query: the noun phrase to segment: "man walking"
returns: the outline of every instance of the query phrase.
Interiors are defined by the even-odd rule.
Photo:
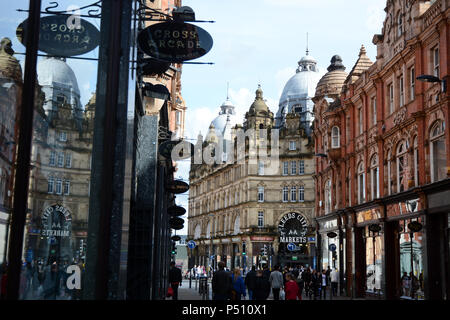
[[[269,277],[269,282],[271,286],[274,300],[279,300],[280,289],[284,287],[283,280],[283,276],[279,269],[280,268],[277,264],[274,268],[274,271],[272,271]]]
[[[321,288],[320,299],[322,299],[322,293],[323,295],[323,299],[326,300],[326,291],[328,284],[328,278],[327,274],[325,270],[322,270],[321,279]]]
[[[246,285],[249,297],[249,300],[253,300],[253,293],[255,285],[256,279],[256,267],[253,265],[251,269],[252,270],[248,272],[245,278],[245,285]]]
[[[175,266],[175,262],[173,260],[170,264],[169,277],[169,282],[173,291],[173,294],[172,299],[174,300],[178,300],[178,287],[181,286],[182,280],[182,274],[180,269]]]
[[[330,293],[334,296],[337,296],[338,283],[339,279],[339,273],[337,269],[335,268],[334,267],[332,271],[331,272],[331,276],[330,274],[331,279],[331,283],[332,293]]]
[[[228,300],[231,296],[232,284],[232,278],[230,273],[225,270],[225,264],[222,260],[218,265],[219,269],[218,271],[214,273],[212,281],[213,300],[224,301]]]

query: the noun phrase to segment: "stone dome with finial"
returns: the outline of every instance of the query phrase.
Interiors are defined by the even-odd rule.
[[[12,41],[8,38],[3,38],[0,43],[0,77],[3,78],[11,79],[17,82],[22,82],[22,69],[18,60],[13,56],[14,52],[12,48]]]
[[[255,100],[250,107],[249,111],[249,115],[266,115],[269,113],[269,109],[263,98],[263,92],[261,88],[261,85],[258,85],[258,89],[255,91],[256,95]]]
[[[322,96],[339,96],[345,81],[346,81],[348,75],[345,71],[346,68],[343,64],[343,60],[338,54],[332,57],[330,66],[327,68],[328,72],[322,77],[317,85],[315,95],[317,97]]]

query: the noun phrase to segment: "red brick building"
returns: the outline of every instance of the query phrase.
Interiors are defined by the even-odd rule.
[[[319,265],[334,267],[340,271],[340,293],[356,297],[372,295],[387,299],[450,299],[450,293],[450,136],[448,127],[450,116],[448,84],[449,80],[450,0],[425,1],[421,0],[388,0],[382,33],[374,36],[373,42],[377,47],[376,61],[372,64],[362,46],[357,63],[347,75],[340,56],[334,56],[328,71],[316,87],[314,132],[316,153],[316,219],[318,227]],[[443,82],[427,83],[416,79],[422,75],[433,75]]]

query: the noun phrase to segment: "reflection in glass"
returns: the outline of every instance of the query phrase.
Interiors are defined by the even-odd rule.
[[[369,230],[369,226],[365,226],[365,231],[366,255],[366,292],[373,294],[382,295],[383,293],[381,290],[383,277],[382,260],[383,247],[382,244],[382,231],[378,232],[374,232]]]
[[[424,295],[423,254],[423,235],[421,231],[412,233],[408,226],[409,222],[416,221],[423,224],[422,218],[417,219],[401,220],[399,224],[400,235],[399,239],[400,249],[400,270],[401,284],[400,293],[402,298],[407,299],[423,299]]]

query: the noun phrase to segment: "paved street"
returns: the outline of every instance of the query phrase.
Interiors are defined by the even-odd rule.
[[[179,289],[179,300],[212,300],[212,292],[210,280],[208,282],[209,295],[204,298],[199,294],[198,289],[198,284],[199,283],[194,280],[192,280],[191,284],[191,288],[189,288],[189,280],[183,280],[182,286]],[[333,297],[333,300],[351,300],[350,298],[346,297]],[[271,293],[268,299],[269,300],[273,300],[273,297]],[[327,292],[327,299],[325,300],[330,300],[329,292]],[[303,295],[303,299],[308,300],[309,300],[304,294]]]

